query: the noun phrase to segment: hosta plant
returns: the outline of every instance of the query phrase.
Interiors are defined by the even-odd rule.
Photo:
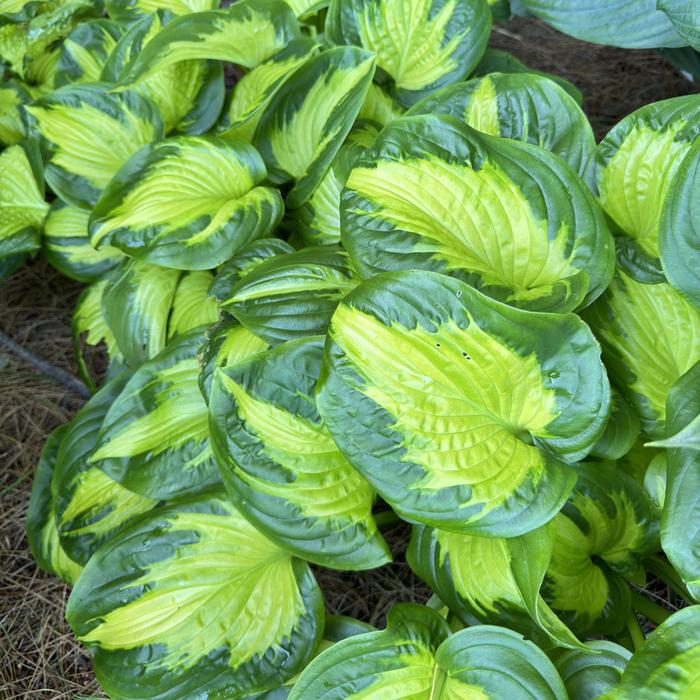
[[[70,422],[54,430],[42,451],[29,508],[26,533],[38,565],[72,584],[67,620],[93,656],[96,677],[110,698],[310,700],[390,698],[562,699],[692,698],[700,692],[700,513],[697,502],[700,462],[700,295],[695,264],[700,254],[700,96],[690,95],[643,107],[624,119],[597,145],[576,87],[487,47],[491,24],[507,17],[510,3],[490,0],[241,0],[221,9],[215,0],[107,0],[103,3],[0,0],[0,231],[0,275],[8,275],[40,251],[60,272],[86,285],[76,304],[72,329],[78,368],[92,395]],[[383,629],[327,614],[318,570],[376,570],[397,555],[381,529],[397,521],[406,532],[408,566],[435,593],[427,605],[397,604]],[[619,3],[615,44],[680,46],[698,40],[692,2]],[[577,13],[576,34],[602,42],[609,4],[599,0]],[[640,592],[651,575],[666,582],[688,605],[672,615]],[[518,4],[570,32],[573,3],[525,1]],[[104,376],[91,375],[84,350],[100,344],[109,360]]]

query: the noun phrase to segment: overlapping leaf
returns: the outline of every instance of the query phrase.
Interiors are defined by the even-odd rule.
[[[120,251],[110,246],[105,246],[97,251],[91,244],[88,229],[88,222],[90,214],[88,210],[69,206],[57,199],[52,205],[44,224],[43,237],[43,248],[50,263],[65,275],[82,282],[91,282],[97,280],[120,263],[124,257]]]
[[[519,538],[509,539],[474,536],[421,526],[414,526],[407,556],[411,567],[466,625],[485,623],[500,624],[517,630],[547,645],[552,643],[567,647],[580,647],[580,643],[551,610],[540,595],[540,588],[552,554],[554,530],[547,527],[540,528]]]
[[[377,55],[377,65],[390,83],[392,91],[403,104],[410,105],[428,93],[464,78],[478,62],[486,47],[491,27],[491,15],[486,0],[378,0],[332,0],[326,23],[326,34],[338,44],[350,44],[361,46]]]
[[[224,101],[224,84],[222,65],[217,61],[195,60],[181,61],[166,65],[132,86],[133,91],[147,98],[157,106],[162,116],[166,133],[175,130],[184,133],[199,134],[208,130],[218,120]],[[131,65],[150,42],[158,37],[171,16],[161,13],[154,13],[145,16],[133,24],[115,47],[103,69],[102,80],[119,83],[127,74]]]
[[[375,146],[365,159],[361,157],[350,175],[341,202],[342,240],[359,272],[366,277],[383,270],[427,269],[457,276],[501,301],[533,310],[568,311],[591,302],[608,285],[613,265],[612,241],[601,213],[582,180],[560,159],[539,148],[478,133],[463,122],[446,115],[422,115],[400,119],[383,130]]]
[[[638,109],[617,124],[600,143],[596,151],[594,180],[599,199],[607,214],[619,230],[618,247],[618,259],[624,270],[642,282],[664,282],[659,259],[659,237],[661,218],[665,200],[673,185],[674,177],[700,131],[700,96],[691,95],[657,102]]]
[[[262,159],[254,148],[240,139],[209,136],[183,136],[158,142],[140,150],[117,173],[98,201],[90,219],[91,242],[97,247],[107,244],[118,248],[131,256],[151,263],[179,269],[210,269],[231,258],[235,252],[253,240],[270,233],[281,219],[283,206],[279,191],[261,185],[267,174]]]
[[[130,490],[152,498],[166,499],[200,491],[221,482],[209,441],[207,407],[198,385],[199,365],[197,356],[204,338],[200,327],[173,340],[156,357],[140,366],[114,401],[105,417],[91,461],[110,477]]]
[[[656,629],[648,638],[644,645],[630,660],[622,676],[620,684],[601,697],[600,700],[677,700],[681,698],[694,698],[700,691],[700,666],[697,661],[700,656],[700,606],[692,606],[675,613]]]
[[[700,198],[700,140],[696,140],[683,159],[681,163],[673,163],[677,170],[674,180],[665,200],[659,227],[659,251],[664,274],[670,283],[692,302],[696,307],[700,308],[700,285],[697,272],[700,261],[700,214],[697,209]]]
[[[43,183],[22,146],[18,144],[9,147],[0,153],[0,259],[35,251],[39,248],[41,228],[49,207],[44,200]]]
[[[112,697],[157,696],[164,698],[240,696],[280,686],[304,666],[320,641],[323,625],[323,604],[318,587],[306,563],[296,559],[263,536],[224,499],[217,496],[202,496],[171,506],[156,509],[122,531],[93,555],[78,581],[68,604],[67,617],[77,636],[94,652],[94,670],[103,689]]]
[[[510,537],[526,533],[551,519],[566,500],[575,480],[575,472],[565,464],[583,458],[598,440],[609,414],[609,388],[596,343],[587,327],[572,315],[533,314],[502,305],[457,280],[425,271],[381,275],[367,281],[343,299],[332,318],[318,393],[319,410],[338,446],[378,491],[403,516],[438,527],[466,533]]]
[[[593,131],[585,115],[573,98],[555,83],[547,78],[526,73],[493,74],[450,86],[423,99],[410,110],[409,114],[447,114],[462,120],[474,129],[487,134],[508,138],[542,147],[562,157],[581,175],[585,174],[586,167],[595,147]]]
[[[159,112],[151,102],[133,92],[111,93],[108,84],[96,83],[87,85],[68,85],[38,100],[32,105],[25,108],[33,117],[47,157],[45,177],[48,184],[59,197],[71,205],[88,208],[95,204],[100,193],[127,159],[144,145],[162,137],[163,127]]]
[[[391,609],[386,630],[354,636],[339,642],[319,655],[302,673],[289,696],[290,700],[304,700],[322,697],[326,700],[348,700],[377,697],[398,697],[419,700],[450,700],[454,698],[477,698],[485,700],[515,697],[525,700],[564,700],[567,696],[562,682],[550,661],[540,649],[510,630],[486,625],[463,630],[450,636],[450,629],[437,613],[428,608],[404,603]]]
[[[324,333],[333,312],[341,299],[360,282],[349,263],[347,254],[333,247],[316,247],[276,256],[259,264],[233,284],[225,295],[222,307],[237,318],[242,324],[272,345],[299,337]]]
[[[667,284],[641,284],[619,270],[603,296],[583,315],[604,347],[604,359],[614,381],[640,417],[644,433],[653,438],[663,438],[667,391],[678,378],[700,359],[700,311],[687,302],[674,288]]]
[[[278,184],[294,180],[295,184],[286,199],[289,208],[296,208],[306,201],[320,182],[349,131],[363,103],[375,70],[374,56],[368,52],[354,47],[337,47],[312,58],[280,87],[264,110],[255,133],[254,142],[266,163],[271,181]]]
[[[314,54],[318,47],[311,39],[301,38],[291,42],[281,51],[243,76],[236,84],[231,96],[231,100],[226,113],[219,127],[225,130],[227,134],[234,135],[251,142],[263,111],[275,93],[286,80]]]
[[[148,359],[155,357],[166,345],[168,321],[174,296],[181,276],[180,271],[135,261],[120,267],[114,278],[106,281],[101,301],[101,314],[127,364],[135,368]]]
[[[122,78],[125,83],[141,81],[166,67],[183,61],[197,59],[212,59],[235,63],[248,69],[253,68],[284,48],[289,41],[300,37],[300,30],[292,11],[283,0],[242,0],[232,4],[228,9],[194,13],[176,18],[134,58]]]
[[[59,539],[56,523],[56,515],[53,496],[50,488],[55,466],[57,453],[68,426],[59,426],[51,434],[45,442],[35,474],[27,512],[26,530],[29,546],[35,561],[39,567],[55,575],[70,584],[74,583],[83,568],[67,554]]]
[[[347,461],[333,441],[316,409],[314,391],[321,365],[324,338],[312,337],[290,342],[214,373],[210,404],[212,439],[224,482],[234,502],[244,515],[268,536],[297,555],[326,567],[348,569],[374,568],[390,560],[388,549],[371,515],[374,494],[369,484]]]
[[[108,409],[128,381],[129,373],[125,372],[105,384],[76,415],[68,425],[62,439],[50,488],[55,505],[56,525],[62,546],[72,559],[84,565],[95,551],[128,521],[154,508],[159,501],[132,492],[117,483],[90,461],[97,444],[98,433]]]
[[[624,628],[630,609],[629,591],[624,579],[639,580],[642,558],[654,552],[658,545],[658,527],[655,514],[641,487],[634,480],[602,462],[578,465],[579,479],[575,492],[553,522],[555,535],[552,558],[547,570],[543,594],[550,606],[578,634],[614,633]]]

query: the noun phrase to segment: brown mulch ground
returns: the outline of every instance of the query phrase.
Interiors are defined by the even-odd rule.
[[[63,584],[35,569],[24,535],[24,519],[32,475],[43,441],[53,428],[71,418],[83,400],[0,349],[0,700],[27,698],[59,700],[98,692],[87,655],[80,650],[62,616],[68,590]],[[654,51],[628,51],[590,45],[570,39],[535,21],[518,19],[494,31],[493,46],[509,50],[530,66],[559,74],[575,82],[585,95],[584,105],[599,138],[617,121],[642,104],[692,91],[690,86]],[[81,286],[57,274],[41,258],[0,284],[0,329],[37,355],[62,368],[75,372],[70,339],[70,315]],[[401,556],[407,541],[407,527],[398,525],[386,532],[398,556],[395,564],[373,572],[342,574],[321,570],[317,572],[331,610],[381,625],[387,609],[398,600],[426,600],[427,589],[413,578]],[[652,594],[665,604],[668,592],[657,586]]]

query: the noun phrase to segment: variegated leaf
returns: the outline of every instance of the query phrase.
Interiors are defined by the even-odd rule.
[[[56,467],[51,484],[56,513],[56,522],[61,544],[65,550],[75,561],[85,565],[97,549],[129,521],[155,507],[158,501],[132,492],[117,483],[89,460],[97,445],[98,433],[108,409],[129,379],[129,372],[124,372],[103,386],[81,409],[67,426],[57,458]]]
[[[357,160],[341,198],[342,241],[360,274],[367,278],[383,270],[426,269],[456,276],[503,302],[538,311],[569,311],[588,304],[605,289],[613,272],[614,256],[612,241],[602,214],[583,181],[561,159],[537,147],[479,133],[461,121],[446,115],[424,115],[401,118],[384,129],[372,151]]]
[[[423,99],[410,110],[408,114],[448,114],[459,119],[480,132],[539,146],[560,156],[580,175],[584,176],[588,162],[595,148],[594,134],[586,116],[573,98],[558,85],[545,77],[524,73],[501,74],[496,73],[445,88]]]
[[[117,173],[96,204],[90,219],[91,240],[94,246],[111,245],[140,260],[177,269],[203,270],[214,267],[229,259],[241,248],[255,239],[270,234],[281,218],[284,206],[277,189],[260,185],[267,178],[264,164],[255,148],[235,137],[183,136],[158,142],[140,150]]]
[[[326,23],[326,33],[334,42],[360,46],[377,54],[377,65],[388,78],[393,93],[401,103],[409,106],[428,93],[465,78],[478,62],[486,47],[491,27],[491,15],[487,2],[482,0],[332,0]]]
[[[506,307],[453,278],[428,272],[383,274],[365,282],[343,299],[332,317],[318,392],[319,410],[338,446],[349,460],[402,516],[451,531],[506,537],[522,535],[552,519],[568,496],[577,476],[566,463],[583,459],[601,435],[609,414],[609,388],[598,346],[588,328],[574,315],[537,314]]]
[[[339,47],[324,52],[310,59],[279,88],[264,110],[255,133],[254,142],[266,163],[271,181],[278,184],[294,180],[295,184],[287,196],[287,204],[292,209],[303,204],[311,195],[320,182],[352,126],[363,103],[375,70],[374,55],[354,47]]]
[[[119,250],[107,245],[97,251],[91,244],[88,231],[89,210],[69,206],[57,199],[52,205],[44,223],[43,240],[43,248],[49,262],[65,275],[82,282],[92,282],[97,280],[107,271],[112,269],[122,261],[124,256]]]
[[[596,149],[594,180],[599,200],[607,214],[619,230],[618,245],[618,261],[625,271],[642,282],[663,282],[664,278],[659,259],[659,234],[664,203],[673,185],[674,178],[693,143],[700,134],[700,95],[690,95],[670,99],[644,106],[626,117],[612,129]]]
[[[198,354],[205,338],[201,326],[173,340],[156,356],[139,367],[113,402],[101,426],[95,451],[89,459],[112,479],[130,490],[150,498],[166,499],[197,492],[220,483],[220,476],[209,443],[207,407],[198,385],[199,369]]]
[[[27,509],[26,529],[29,546],[38,567],[57,576],[69,584],[73,584],[82,570],[81,565],[69,556],[60,542],[56,522],[56,514],[53,496],[51,490],[51,482],[55,467],[57,454],[67,429],[65,425],[57,428],[52,432],[44,444],[34,477],[31,495]]]
[[[320,590],[306,562],[294,558],[262,535],[226,500],[212,494],[154,510],[115,536],[90,559],[69,601],[66,615],[78,638],[92,650],[95,673],[101,686],[111,697],[157,696],[164,700],[244,696],[280,686],[306,665],[321,639],[324,611]]]
[[[390,560],[390,554],[372,516],[373,490],[337,448],[316,409],[314,394],[323,352],[323,338],[312,337],[290,342],[214,373],[209,409],[211,437],[224,482],[234,502],[244,515],[269,537],[298,556],[325,567],[357,570],[377,567]]]
[[[604,359],[614,381],[640,417],[643,431],[651,438],[663,438],[667,391],[678,378],[700,359],[700,311],[690,304],[672,287],[666,283],[641,284],[619,269],[610,286],[597,302],[585,312],[584,317],[591,326],[604,348]]]
[[[103,189],[127,159],[144,145],[163,136],[163,125],[156,107],[148,100],[132,92],[113,93],[105,82],[86,85],[66,86],[38,100],[32,105],[24,108],[33,116],[35,127],[40,135],[47,160],[45,177],[48,184],[65,202],[75,206],[89,208],[94,205]]]
[[[331,247],[316,247],[276,256],[258,265],[231,286],[221,307],[236,318],[240,323],[272,345],[296,338],[324,333],[331,316],[339,301],[359,283],[344,251]]]
[[[283,0],[239,0],[226,9],[195,13],[177,17],[136,55],[122,78],[125,84],[141,81],[166,67],[183,61],[197,59],[210,59],[235,63],[245,68],[252,69],[285,47],[290,40],[300,37],[300,30],[292,11]]]
[[[579,480],[573,495],[553,522],[555,537],[552,558],[545,577],[543,596],[552,609],[577,633],[590,635],[619,632],[624,628],[631,609],[629,591],[624,579],[643,580],[642,559],[658,549],[658,523],[651,503],[639,484],[613,466],[602,463],[591,463],[578,465]]]
[[[404,698],[414,700],[502,700],[509,697],[524,700],[565,700],[567,696],[564,686],[552,663],[539,648],[508,629],[485,625],[462,630],[450,636],[450,628],[435,611],[418,605],[402,604],[394,607],[389,613],[386,630],[354,636],[339,642],[323,652],[303,671],[289,696],[289,700],[309,700],[321,697],[325,700],[361,700],[373,698]]]

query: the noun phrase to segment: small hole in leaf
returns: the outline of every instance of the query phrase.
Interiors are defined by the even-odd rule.
[[[464,356],[467,360],[471,360],[472,359],[470,355],[469,356],[466,352],[462,352],[463,358]]]
[[[436,343],[436,347],[439,347],[437,348],[441,347],[440,343]]]

